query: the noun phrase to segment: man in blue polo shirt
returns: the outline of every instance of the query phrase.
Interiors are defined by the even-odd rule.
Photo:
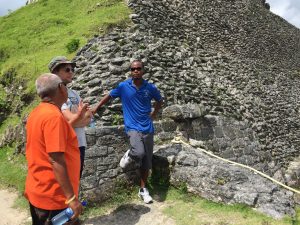
[[[119,97],[121,99],[124,119],[125,129],[130,141],[131,148],[125,153],[120,162],[120,167],[124,168],[132,162],[134,161],[140,164],[141,171],[141,175],[139,195],[146,204],[152,202],[152,198],[145,186],[149,173],[149,171],[152,167],[153,144],[154,144],[153,138],[154,132],[153,120],[161,107],[163,102],[162,96],[161,96],[159,91],[154,84],[149,83],[141,77],[144,75],[144,67],[141,61],[136,60],[131,63],[130,71],[131,69],[131,78],[122,82],[99,102],[99,104],[91,111],[94,113],[111,99]],[[151,101],[153,98],[156,102],[153,110],[151,113]]]

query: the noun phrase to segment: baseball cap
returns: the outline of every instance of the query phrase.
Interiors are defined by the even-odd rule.
[[[48,67],[51,73],[52,72],[53,72],[56,67],[62,64],[71,64],[73,68],[74,67],[76,66],[76,63],[70,61],[64,56],[57,56],[53,58],[48,65]]]

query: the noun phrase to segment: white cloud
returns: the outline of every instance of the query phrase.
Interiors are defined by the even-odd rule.
[[[298,0],[268,0],[266,1],[270,4],[271,10],[272,12],[280,16],[286,20],[290,23],[299,28],[300,28],[300,1]]]

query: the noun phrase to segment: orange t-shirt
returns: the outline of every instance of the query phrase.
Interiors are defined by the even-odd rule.
[[[80,165],[80,154],[76,134],[71,126],[66,121],[58,107],[52,104],[46,103],[40,103],[29,115],[26,126],[27,137],[26,150],[26,157],[28,164],[28,172],[25,187],[25,195],[29,202],[36,207],[47,210],[56,210],[63,209],[67,207],[65,203],[66,198],[60,186],[55,177],[48,153],[55,152],[64,152],[65,159],[69,177],[74,193],[78,196]]]

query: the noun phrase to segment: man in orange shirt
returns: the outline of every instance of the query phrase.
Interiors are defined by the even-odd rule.
[[[27,134],[26,147],[26,157],[28,164],[28,171],[25,188],[25,196],[29,202],[33,225],[46,225],[51,224],[51,219],[69,206],[75,213],[71,219],[76,221],[83,208],[78,198],[80,161],[80,156],[76,134],[72,128],[65,119],[61,112],[61,107],[67,100],[68,95],[67,89],[61,79],[57,76],[53,74],[42,74],[36,81],[36,86],[37,92],[42,101],[30,114],[27,120],[26,129]],[[87,110],[87,106],[83,105],[78,111],[77,116],[82,117]]]

